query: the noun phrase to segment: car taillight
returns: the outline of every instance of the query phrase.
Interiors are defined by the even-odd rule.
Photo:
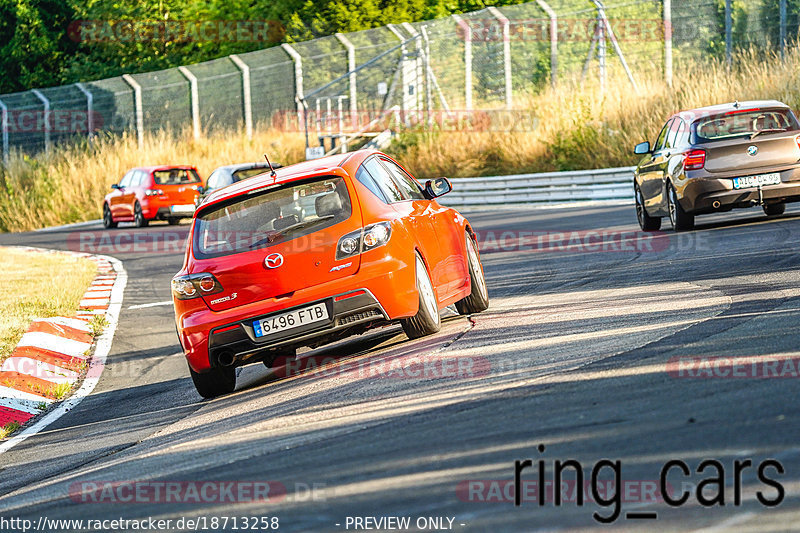
[[[208,273],[201,273],[197,274],[178,276],[172,279],[171,284],[173,293],[175,297],[181,300],[185,300],[207,295],[215,294],[223,291],[223,288],[213,275]]]
[[[376,248],[385,244],[389,241],[391,234],[391,225],[387,222],[381,222],[366,227],[350,233],[342,237],[337,244],[336,256],[336,260],[338,260],[357,255],[363,252]]]
[[[706,151],[698,149],[694,150],[687,151],[684,162],[684,170],[696,170],[701,169],[704,167],[706,156]]]
[[[148,189],[144,192],[146,196],[157,196],[162,195],[164,194],[162,190],[158,189]]]
[[[798,148],[800,148],[800,136],[799,136],[795,139],[797,146],[798,144]]]

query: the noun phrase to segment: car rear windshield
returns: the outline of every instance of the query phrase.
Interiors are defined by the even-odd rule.
[[[301,237],[333,225],[349,218],[352,210],[350,197],[344,179],[334,176],[297,183],[288,184],[280,188],[267,191],[256,196],[242,196],[217,208],[213,207],[198,214],[195,223],[193,242],[194,254],[198,259],[213,258],[256,249],[265,248]]]
[[[750,136],[761,133],[770,133],[797,130],[800,126],[792,113],[785,109],[749,109],[705,117],[694,122],[693,126],[698,143],[711,142],[737,137]]]
[[[233,172],[234,180],[236,181],[243,180],[263,173],[267,170],[261,166],[256,168],[251,168],[239,170]]]
[[[197,183],[201,181],[199,176],[194,169],[170,169],[168,170],[157,170],[153,172],[154,180],[156,185],[179,185],[184,184]]]

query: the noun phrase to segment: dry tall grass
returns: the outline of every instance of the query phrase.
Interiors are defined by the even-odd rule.
[[[0,231],[22,231],[54,225],[100,218],[103,197],[110,191],[110,185],[119,181],[126,171],[133,167],[161,164],[189,164],[197,167],[204,179],[218,166],[233,163],[262,160],[266,151],[272,160],[287,164],[299,161],[303,158],[304,140],[301,134],[267,130],[257,133],[250,142],[242,134],[222,133],[212,134],[195,141],[188,131],[176,136],[163,132],[146,136],[141,151],[134,136],[110,137],[97,137],[91,142],[56,147],[49,154],[32,157],[14,154],[7,169],[0,168]]]
[[[638,158],[632,154],[632,147],[643,140],[653,141],[669,115],[679,110],[739,100],[772,99],[781,100],[797,110],[800,104],[800,50],[794,48],[783,61],[775,55],[753,50],[742,53],[736,59],[734,69],[729,74],[724,64],[678,61],[673,87],[667,89],[660,76],[658,58],[654,58],[654,77],[637,79],[640,93],[635,93],[624,74],[614,73],[603,95],[595,82],[580,84],[567,83],[526,99],[527,108],[539,119],[533,132],[472,132],[410,132],[402,138],[393,154],[421,177],[445,176],[454,177],[593,168],[634,165]]]
[[[612,71],[604,94],[595,82],[579,83],[562,82],[560,86],[535,95],[514,95],[518,106],[527,108],[539,121],[532,131],[496,132],[411,131],[402,134],[389,151],[421,178],[440,176],[457,177],[631,165],[636,161],[631,147],[644,139],[653,140],[668,115],[678,110],[736,100],[779,99],[796,109],[800,104],[800,49],[791,49],[785,59],[752,49],[739,55],[730,74],[723,64],[677,61],[674,86],[668,89],[660,78],[660,58],[653,58],[653,77],[639,77],[639,94],[635,93],[622,72]],[[78,146],[55,148],[50,155],[33,158],[15,156],[8,169],[0,170],[0,230],[18,231],[100,217],[101,199],[129,167],[151,164],[182,163],[197,165],[204,178],[218,165],[260,159],[266,150],[272,159],[287,164],[303,159],[303,135],[272,130],[257,133],[251,142],[238,133],[217,133],[195,141],[186,133],[176,139],[165,132],[148,137],[141,151],[132,137],[103,138]]]

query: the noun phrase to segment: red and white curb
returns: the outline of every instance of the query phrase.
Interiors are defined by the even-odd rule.
[[[0,443],[0,453],[5,452],[38,432],[76,406],[94,390],[103,371],[119,318],[127,275],[120,261],[111,257],[73,252],[54,251],[20,246],[25,250],[46,253],[65,253],[86,258],[97,263],[98,273],[82,298],[75,317],[54,317],[34,320],[10,356],[0,366],[0,427],[14,421],[23,425],[39,414],[46,412],[40,419],[17,434]],[[85,376],[79,389],[63,401],[58,402],[53,391],[57,386],[72,386],[79,380],[85,369]],[[107,324],[102,334],[93,340],[88,322],[96,315],[104,315]],[[53,403],[58,403],[52,410],[46,411]],[[89,355],[94,344],[94,354]]]

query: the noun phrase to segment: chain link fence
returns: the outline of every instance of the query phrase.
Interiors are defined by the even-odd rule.
[[[5,161],[13,150],[32,153],[50,149],[53,145],[103,132],[117,134],[128,131],[142,139],[147,133],[162,130],[178,132],[190,127],[196,136],[217,131],[241,132],[250,136],[254,130],[273,128],[306,132],[310,145],[346,143],[358,133],[384,128],[390,115],[397,125],[434,121],[477,111],[525,109],[528,96],[548,86],[598,80],[601,86],[610,77],[627,76],[633,88],[642,76],[663,76],[667,83],[685,62],[710,59],[735,61],[735,49],[753,46],[778,53],[787,42],[797,45],[800,5],[797,0],[756,0],[745,2],[724,0],[538,0],[524,4],[483,10],[430,21],[400,24],[273,47],[178,68],[57,87],[0,95],[2,118],[2,152]]]

